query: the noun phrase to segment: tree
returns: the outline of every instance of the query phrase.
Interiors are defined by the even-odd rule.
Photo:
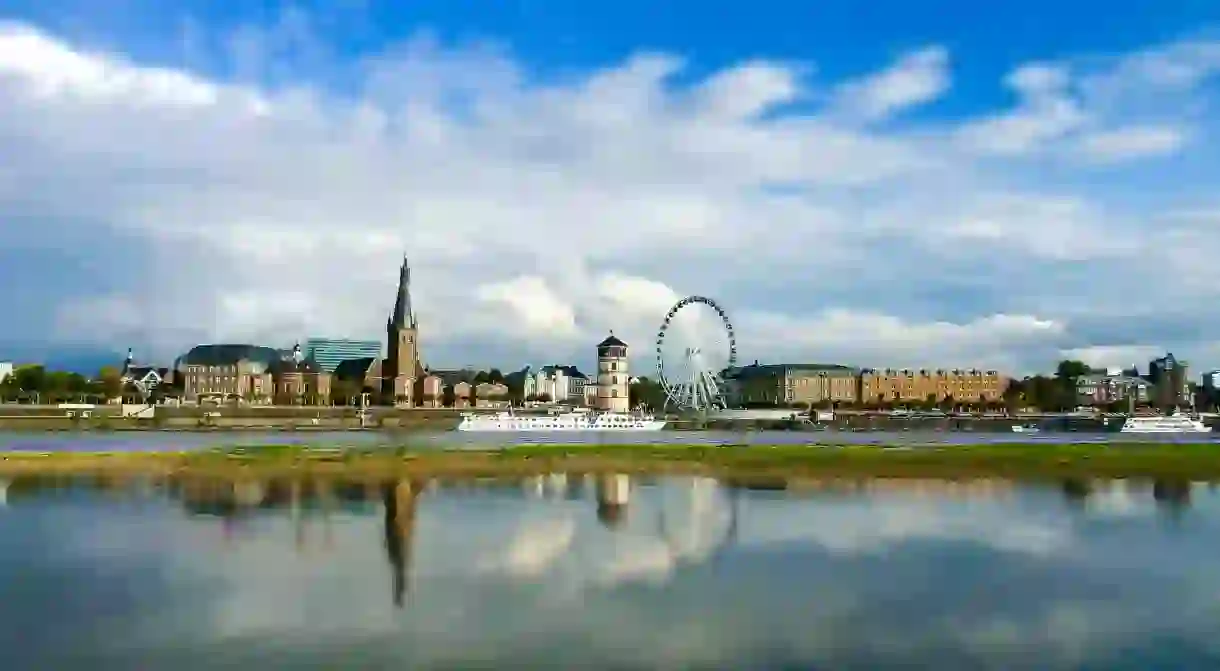
[[[537,400],[542,403],[550,403],[553,399],[551,395],[547,393],[537,394]]]
[[[505,384],[505,377],[499,368],[492,368],[488,374],[488,381],[497,384]]]
[[[629,386],[629,403],[630,407],[642,406],[654,410],[660,410],[665,406],[666,394],[659,384],[646,377],[639,377],[637,381]]]
[[[116,368],[112,366],[104,366],[99,371],[97,379],[98,383],[98,387],[97,391],[107,400],[120,397],[123,390],[123,384],[120,371]]]
[[[40,365],[20,366],[13,371],[12,376],[15,382],[17,388],[26,393],[42,393],[48,390],[47,379],[47,375],[44,367]]]
[[[476,385],[485,383],[489,381],[489,373],[485,371],[478,371],[473,377],[472,382],[471,380],[472,387]]]
[[[443,407],[454,407],[456,400],[456,396],[453,385],[445,385],[442,390],[441,399]]]
[[[1056,369],[1055,377],[1060,380],[1070,380],[1074,383],[1077,378],[1091,374],[1092,370],[1089,366],[1082,362],[1077,360],[1065,360],[1059,362]]]

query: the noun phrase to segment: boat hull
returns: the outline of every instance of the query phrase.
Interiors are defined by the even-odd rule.
[[[553,426],[543,427],[524,422],[519,423],[511,422],[495,423],[463,420],[455,430],[463,432],[498,433],[614,433],[654,432],[662,430],[668,422],[661,420],[647,420],[628,426],[599,426],[593,425]]]
[[[1128,428],[1124,427],[1118,432],[1128,434],[1209,434],[1213,432],[1210,428]]]

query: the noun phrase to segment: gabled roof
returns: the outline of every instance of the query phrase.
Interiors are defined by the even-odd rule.
[[[338,379],[363,381],[368,374],[373,365],[378,359],[378,357],[360,357],[362,358],[349,359],[342,361],[337,365],[333,374]]]

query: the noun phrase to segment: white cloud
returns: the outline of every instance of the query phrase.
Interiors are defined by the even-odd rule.
[[[839,104],[849,113],[856,114],[870,120],[879,120],[914,106],[930,102],[947,92],[951,84],[949,69],[949,52],[942,46],[932,46],[908,53],[887,69],[881,72],[843,86],[839,93]]]
[[[35,338],[40,329],[56,328],[52,339],[143,344],[167,359],[198,341],[254,340],[282,346],[307,335],[380,337],[402,252],[411,255],[426,363],[514,366],[536,359],[589,361],[593,344],[612,328],[647,358],[659,321],[677,296],[707,293],[730,310],[744,358],[845,361],[864,365],[1044,367],[1058,349],[1093,345],[1074,326],[1095,311],[1112,317],[1112,304],[1166,305],[1202,316],[1217,298],[1215,261],[1201,250],[1216,248],[1220,232],[1193,221],[1164,222],[1157,212],[1211,209],[1203,197],[1214,168],[1213,123],[1196,111],[1211,99],[1212,43],[1196,42],[1088,62],[1015,64],[1007,82],[1017,105],[961,119],[925,120],[895,128],[867,125],[949,93],[948,52],[936,46],[907,54],[883,71],[848,82],[828,82],[821,106],[813,65],[753,59],[686,82],[681,58],[645,52],[594,71],[542,78],[496,44],[451,45],[424,36],[356,62],[326,63],[349,78],[338,88],[288,66],[272,87],[251,76],[236,81],[82,48],[31,26],[8,23],[0,31],[0,152],[0,240],[3,249],[54,249],[85,230],[96,258],[125,260],[65,266],[64,287],[44,288],[55,319],[28,318],[7,338]],[[1169,155],[1188,160],[1172,189],[1139,188],[1163,177],[1140,159]],[[1203,323],[1168,346],[1181,353],[1212,351]],[[1129,93],[1174,83],[1171,106]],[[0,268],[6,281],[29,274],[15,255]],[[321,40],[297,19],[291,41]],[[1096,162],[1119,162],[1123,173],[1098,176]],[[1173,287],[1156,267],[1172,267],[1181,281]]]
[[[960,129],[960,137],[968,148],[979,152],[1004,156],[1017,156],[1038,150],[1078,129],[1087,122],[1088,116],[1068,90],[1071,80],[1070,74],[1061,67],[1044,64],[1031,64],[1015,69],[1006,79],[1004,83],[1018,95],[1018,106],[1012,111],[966,124]]]
[[[1187,140],[1186,134],[1179,129],[1170,127],[1144,126],[1136,126],[1089,134],[1081,139],[1081,150],[1087,155],[1099,161],[1108,163],[1152,156],[1161,156],[1174,153],[1181,149]]]
[[[1111,369],[1115,368],[1126,369],[1134,365],[1142,370],[1146,369],[1146,363],[1164,354],[1164,348],[1153,345],[1119,345],[1115,346],[1094,346],[1064,350],[1062,354],[1062,358],[1080,361],[1094,368],[1103,369]]]

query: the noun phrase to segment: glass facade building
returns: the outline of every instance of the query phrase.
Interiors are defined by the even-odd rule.
[[[304,349],[305,359],[313,361],[323,372],[332,373],[342,361],[369,357],[376,358],[381,357],[382,346],[379,341],[371,340],[361,340],[318,338],[311,338],[306,341]]]

